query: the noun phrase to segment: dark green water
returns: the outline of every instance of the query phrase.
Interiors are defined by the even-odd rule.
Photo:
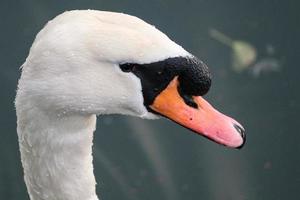
[[[300,4],[294,1],[260,0],[237,1],[195,0],[177,1],[166,0],[146,1],[100,1],[93,0],[81,1],[77,0],[69,1],[56,0],[48,1],[29,0],[25,1],[4,0],[0,2],[0,71],[1,90],[0,107],[1,114],[0,127],[0,200],[28,199],[22,173],[17,141],[15,112],[13,104],[17,81],[20,74],[19,66],[23,63],[36,34],[49,19],[66,10],[79,9],[96,9],[123,12],[137,16],[156,26],[189,51],[203,60],[208,64],[213,75],[213,85],[206,98],[220,110],[239,120],[246,127],[247,145],[240,151],[227,149],[190,132],[167,120],[146,121],[122,116],[106,116],[99,120],[95,137],[94,156],[95,172],[98,182],[97,191],[104,200],[130,199],[137,200],[157,199],[162,200],[196,200],[200,199],[213,200],[265,200],[300,199],[299,189],[300,185],[300,138],[299,123],[300,100],[299,61],[299,12]],[[255,46],[259,60],[269,56],[266,50],[268,46],[272,48],[272,57],[280,61],[280,71],[268,71],[256,77],[251,74],[251,67],[241,73],[234,72],[231,67],[231,52],[229,48],[212,39],[208,33],[211,28],[217,29],[234,38],[244,40]]]

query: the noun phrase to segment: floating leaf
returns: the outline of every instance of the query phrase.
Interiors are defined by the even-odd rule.
[[[232,67],[234,71],[239,72],[240,72],[246,69],[252,64],[255,62],[257,56],[256,49],[249,43],[245,41],[239,40],[234,40],[219,31],[215,29],[211,29],[210,32],[210,36],[214,39],[220,42],[225,45],[229,46],[232,50]]]
[[[256,53],[256,49],[250,44],[246,42],[237,40],[233,42],[232,47],[233,50],[232,55],[232,65],[233,69],[237,72],[240,72],[246,69],[252,64],[255,62],[257,54]]]

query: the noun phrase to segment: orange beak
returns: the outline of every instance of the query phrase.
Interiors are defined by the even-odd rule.
[[[237,148],[241,148],[245,141],[245,136],[243,127],[239,123],[233,119],[219,112],[215,109],[205,100],[200,96],[192,96],[193,101],[197,104],[197,108],[192,107],[187,105],[183,99],[180,95],[178,91],[179,82],[176,76],[169,84],[155,99],[152,105],[149,107],[156,112],[176,122],[181,125],[218,143],[230,147]]]

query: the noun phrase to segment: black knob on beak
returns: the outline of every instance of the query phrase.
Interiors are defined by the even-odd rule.
[[[188,95],[197,96],[202,96],[207,93],[211,85],[211,76],[207,66],[200,60],[195,57],[191,57],[193,58],[186,58],[185,63],[181,65],[183,66],[180,73],[179,78],[180,85],[182,92]]]

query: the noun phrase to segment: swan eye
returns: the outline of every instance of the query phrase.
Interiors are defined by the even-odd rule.
[[[128,72],[126,73],[131,72],[134,70],[135,66],[134,64],[126,63],[125,64],[121,64],[120,67],[123,72]]]

